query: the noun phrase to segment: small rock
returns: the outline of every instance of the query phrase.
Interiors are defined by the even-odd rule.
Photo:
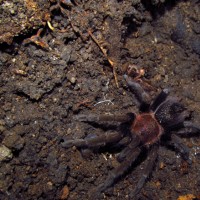
[[[67,76],[68,80],[72,83],[70,84],[75,84],[76,82],[76,76],[75,72],[68,72]]]
[[[48,181],[46,187],[48,191],[51,191],[53,188],[53,183],[49,181],[49,183]]]
[[[63,50],[62,48],[61,58],[66,61],[66,63],[70,60],[72,49],[72,48],[69,44],[68,46],[64,46]]]
[[[73,85],[76,81],[76,78],[75,77],[71,77],[70,80],[70,81]]]
[[[67,185],[65,185],[62,190],[61,193],[60,199],[62,200],[66,200],[68,198],[69,194],[69,189]]]
[[[25,144],[24,138],[19,135],[18,134],[14,132],[9,132],[8,130],[8,132],[4,134],[6,135],[3,141],[3,144],[9,148],[13,149],[14,150],[21,150],[24,146],[24,142]]]
[[[3,145],[1,145],[0,148],[0,162],[4,161],[8,161],[8,160],[12,159],[13,155],[11,150],[5,146]]]

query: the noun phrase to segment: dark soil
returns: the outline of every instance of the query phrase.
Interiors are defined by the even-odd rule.
[[[180,97],[182,102],[191,112],[191,121],[200,122],[200,6],[199,1],[174,1],[154,0],[150,1],[132,0],[123,1],[117,0],[104,1],[98,0],[71,1],[72,5],[59,5],[53,0],[49,2],[37,0],[29,2],[36,3],[28,6],[21,5],[18,1],[0,1],[1,19],[0,43],[1,48],[0,59],[0,170],[0,199],[4,200],[9,199],[66,199],[70,200],[83,199],[88,199],[89,192],[105,180],[110,170],[117,166],[116,153],[109,150],[88,154],[73,148],[67,150],[61,147],[62,140],[68,138],[83,138],[90,134],[101,134],[111,128],[105,124],[93,125],[76,121],[73,117],[79,114],[120,113],[137,112],[137,101],[129,90],[123,78],[127,64],[135,64],[145,70],[145,77],[156,90],[151,94],[152,100],[162,88],[171,88],[173,95]],[[163,147],[159,148],[159,156],[152,174],[142,191],[139,199],[168,200],[182,198],[189,194],[193,200],[200,195],[200,140],[199,135],[193,135],[182,139],[190,149],[191,165],[187,166],[176,152]],[[133,167],[112,187],[102,195],[102,199],[129,199],[129,194],[134,188],[142,172],[145,161]],[[107,51],[108,56],[115,64],[119,87],[116,86],[112,67],[95,42],[87,33],[90,29],[94,36]],[[34,38],[38,27],[43,28],[41,35]],[[29,20],[23,22],[25,26],[18,26],[24,18]]]

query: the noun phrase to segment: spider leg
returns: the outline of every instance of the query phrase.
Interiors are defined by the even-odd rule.
[[[170,90],[169,89],[165,89],[160,92],[160,93],[153,102],[150,106],[150,110],[155,111],[157,107],[165,101],[168,96],[170,92]]]
[[[123,136],[123,135],[118,132],[107,132],[102,135],[98,136],[94,135],[93,137],[85,138],[86,139],[81,139],[67,140],[61,143],[62,147],[67,148],[69,148],[73,146],[84,148],[90,148],[104,146],[108,143],[116,142],[120,140]]]
[[[120,149],[124,149],[131,141],[131,137],[129,136],[127,136],[123,135],[123,138],[116,143],[114,143],[111,145],[111,149],[116,150],[119,152]]]
[[[200,130],[200,124],[194,123],[190,121],[185,121],[184,123],[184,127],[193,128],[198,130],[199,132]]]
[[[103,121],[110,121],[123,122],[127,122],[134,119],[135,118],[135,114],[133,113],[129,113],[125,115],[120,115],[108,114],[110,115],[106,114],[102,115],[88,114],[90,115],[81,114],[76,116],[75,119],[79,121],[88,122],[92,122],[96,121],[94,122]]]
[[[151,148],[147,163],[146,164],[143,175],[142,176],[139,180],[134,190],[130,195],[131,199],[136,197],[136,195],[140,192],[144,185],[146,180],[149,176],[153,169],[158,154],[157,153],[159,147],[156,143],[156,145],[152,146],[152,148]]]
[[[134,149],[140,144],[140,142],[139,138],[135,136],[135,138],[132,138],[132,140],[130,144],[120,152],[120,153],[117,157],[118,162],[123,162],[127,155],[131,153],[133,150]]]
[[[171,135],[171,140],[169,144],[173,146],[180,154],[183,159],[189,163],[191,163],[191,160],[189,158],[189,148],[182,142],[181,138],[174,134]]]
[[[150,102],[150,96],[148,94],[139,83],[133,80],[127,75],[125,73],[124,77],[127,83],[131,90],[135,95],[139,102],[141,102],[141,104],[149,104]]]
[[[200,125],[196,123],[192,123],[191,121],[184,121],[183,124],[184,128],[176,132],[177,134],[182,135],[187,135],[191,134],[200,133]]]
[[[93,191],[91,193],[90,199],[94,199],[98,197],[100,193],[104,191],[108,188],[112,186],[116,180],[120,178],[131,166],[137,158],[141,151],[141,150],[138,146],[138,148],[131,149],[133,150],[126,153],[128,153],[123,161],[118,167],[111,171],[108,177],[105,181],[105,182],[101,184]]]

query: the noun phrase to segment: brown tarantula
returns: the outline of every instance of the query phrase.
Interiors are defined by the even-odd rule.
[[[171,145],[178,151],[184,160],[189,161],[189,151],[188,147],[184,145],[178,135],[181,135],[191,133],[196,133],[200,131],[200,126],[185,120],[188,115],[188,113],[182,104],[180,104],[177,98],[169,96],[169,89],[164,89],[151,104],[147,100],[147,95],[140,85],[128,76],[124,75],[125,78],[131,90],[133,90],[136,95],[141,102],[140,107],[140,113],[138,114],[133,113],[120,116],[112,115],[97,115],[93,114],[85,115],[78,115],[77,118],[79,121],[90,122],[109,121],[122,122],[122,124],[128,125],[128,131],[122,132],[108,132],[100,136],[88,137],[84,139],[64,140],[62,144],[63,147],[68,148],[74,146],[81,148],[88,148],[92,149],[96,147],[101,147],[110,144],[119,144],[124,147],[118,157],[120,163],[118,167],[111,171],[107,179],[95,189],[95,191],[91,192],[92,196],[91,199],[97,198],[99,194],[103,192],[114,184],[133,164],[144,149],[148,149],[148,160],[142,176],[138,182],[134,190],[130,195],[131,199],[136,199],[137,194],[140,192],[148,177],[153,169],[154,164],[157,158],[157,154],[161,139],[164,137],[164,144]],[[127,140],[123,139],[125,138],[130,138]]]

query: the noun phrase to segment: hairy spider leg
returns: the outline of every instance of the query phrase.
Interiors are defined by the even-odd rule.
[[[195,135],[199,133],[200,133],[200,130],[199,130],[192,128],[184,128],[176,132],[177,135],[183,136],[188,137],[186,136],[191,136],[192,134],[196,134]]]
[[[149,104],[150,102],[150,96],[148,94],[139,83],[133,80],[125,74],[124,77],[127,83],[131,90],[135,95],[137,99],[141,104],[141,105],[144,104]]]
[[[160,92],[160,93],[153,102],[150,106],[150,110],[154,111],[153,112],[157,109],[159,105],[163,103],[167,98],[170,92],[170,90],[169,89],[165,89]]]
[[[189,121],[185,121],[184,120],[183,125],[185,127],[180,130],[176,132],[176,134],[181,135],[188,135],[193,134],[200,133],[200,124],[191,122]]]
[[[129,135],[125,136],[124,134],[124,136],[120,141],[115,144],[112,145],[113,150],[114,149],[118,149],[122,148],[126,146],[130,143],[132,139],[131,138]]]
[[[121,133],[117,132],[107,132],[103,134],[98,136],[94,135],[93,137],[82,139],[67,140],[61,143],[62,147],[67,148],[69,148],[73,146],[85,148],[99,147],[104,146],[109,143],[116,142],[117,142],[124,136]]]
[[[191,163],[191,161],[189,159],[189,149],[183,142],[181,138],[174,134],[171,135],[171,141],[170,139],[169,144],[173,146],[180,154],[183,159],[189,163]]]
[[[110,121],[123,122],[127,122],[134,119],[135,115],[134,113],[127,113],[129,114],[122,115],[106,114],[102,115],[88,114],[90,115],[81,114],[77,116],[76,115],[76,120],[86,122],[92,122],[96,121],[94,122],[103,121]]]
[[[105,181],[105,182],[99,185],[100,186],[96,188],[94,192],[91,192],[91,196],[92,195],[90,199],[94,199],[98,197],[100,193],[104,192],[107,189],[113,185],[115,181],[121,177],[131,166],[135,161],[141,152],[141,150],[138,146],[137,148],[131,149],[132,150],[126,153],[128,153],[123,161],[118,167],[111,171],[108,177]],[[132,144],[130,142],[130,149]]]
[[[185,128],[189,127],[187,128],[193,128],[199,131],[200,131],[200,124],[194,123],[190,121],[185,121],[183,124]]]
[[[139,180],[133,192],[131,192],[130,197],[135,199],[137,195],[138,193],[139,195],[139,193],[143,187],[146,181],[146,180],[149,176],[152,171],[156,160],[158,155],[158,148],[159,148],[158,144],[156,144],[151,147],[150,152],[148,156],[148,159],[145,167],[144,172],[142,176]]]
[[[109,132],[107,133],[102,134],[104,135],[89,137],[91,138],[79,139],[67,140],[61,143],[62,147],[69,148],[73,146],[85,148],[95,147],[95,146],[99,147],[104,146],[108,143],[117,142],[121,139],[124,135],[118,132]],[[130,121],[134,119],[135,115],[134,113],[129,113],[125,115],[97,115],[93,114],[85,115],[83,114],[76,116],[76,120],[87,122],[106,121],[126,122]]]
[[[123,162],[125,158],[126,158],[128,154],[130,154],[133,150],[134,149],[141,143],[140,139],[136,136],[138,135],[134,135],[131,142],[127,147],[123,149],[117,157],[118,162]]]

